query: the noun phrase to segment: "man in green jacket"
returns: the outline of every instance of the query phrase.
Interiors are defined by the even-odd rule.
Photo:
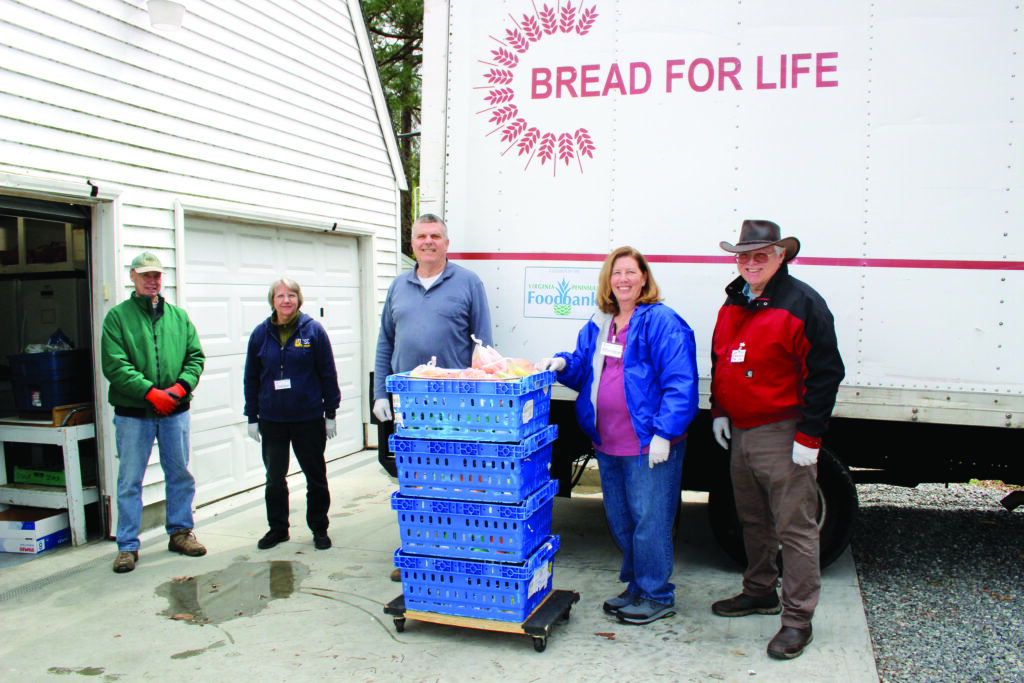
[[[189,402],[204,367],[205,359],[195,328],[186,313],[160,296],[163,269],[159,259],[145,251],[132,261],[130,274],[135,290],[128,299],[112,309],[104,318],[101,346],[102,371],[110,384],[108,400],[114,406],[117,456],[119,461],[117,500],[118,511],[117,538],[118,552],[113,568],[116,573],[131,572],[138,560],[139,536],[142,513],[142,484],[154,441],[158,441],[161,466],[165,476],[166,530],[169,535],[169,550],[192,556],[203,556],[207,549],[195,539],[192,506],[196,483],[188,469],[190,424]]]

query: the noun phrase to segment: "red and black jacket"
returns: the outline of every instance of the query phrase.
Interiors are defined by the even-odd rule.
[[[797,418],[797,442],[816,449],[826,429],[845,370],[838,348],[833,317],[824,300],[812,287],[789,275],[787,265],[783,264],[767,285],[763,293],[749,302],[743,292],[745,281],[740,276],[726,287],[727,298],[719,313],[713,336],[711,401],[713,417],[728,416],[735,427],[747,429],[787,419]]]

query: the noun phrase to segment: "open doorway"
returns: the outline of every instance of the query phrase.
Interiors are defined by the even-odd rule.
[[[0,194],[0,326],[0,420],[3,442],[0,452],[0,515],[15,520],[0,527],[0,539],[6,552],[26,553],[11,535],[18,521],[31,520],[39,529],[57,525],[50,513],[61,513],[61,494],[72,489],[71,480],[80,478],[76,500],[85,502],[85,527],[95,537],[103,534],[103,514],[98,503],[99,467],[96,437],[76,442],[80,472],[73,477],[64,472],[65,448],[36,428],[53,433],[47,426],[60,428],[93,419],[94,372],[91,303],[91,256],[92,206]],[[85,542],[72,519],[68,534],[53,533],[61,540],[75,534],[75,543]],[[60,423],[57,416],[72,416]]]

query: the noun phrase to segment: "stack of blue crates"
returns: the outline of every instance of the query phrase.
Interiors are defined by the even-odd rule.
[[[551,454],[558,427],[547,425],[554,372],[545,372],[511,380],[427,379],[401,374],[388,376],[386,385],[394,400],[395,432],[388,445],[395,455],[400,489],[392,495],[392,508],[397,512],[402,544],[395,554],[395,566],[401,570],[405,609],[521,623],[552,591],[553,558],[559,547],[559,537],[550,533],[553,502],[559,483],[550,479]]]

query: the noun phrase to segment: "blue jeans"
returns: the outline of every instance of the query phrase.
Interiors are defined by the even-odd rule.
[[[682,466],[686,443],[685,439],[671,447],[668,460],[650,468],[647,455],[622,457],[596,451],[605,510],[612,536],[623,553],[620,581],[627,584],[628,591],[663,604],[674,605],[674,584],[669,582],[673,569],[673,545],[671,530],[679,502]]]
[[[188,470],[189,454],[190,415],[188,411],[172,416],[156,418],[140,418],[115,415],[113,419],[116,432],[116,449],[119,462],[117,492],[118,521],[116,536],[119,551],[137,551],[139,547],[139,535],[143,507],[142,496],[142,483],[152,450],[154,439],[158,441],[160,462],[165,478],[166,521],[165,528],[168,534],[180,530],[193,528],[192,504],[195,492],[195,482]]]

